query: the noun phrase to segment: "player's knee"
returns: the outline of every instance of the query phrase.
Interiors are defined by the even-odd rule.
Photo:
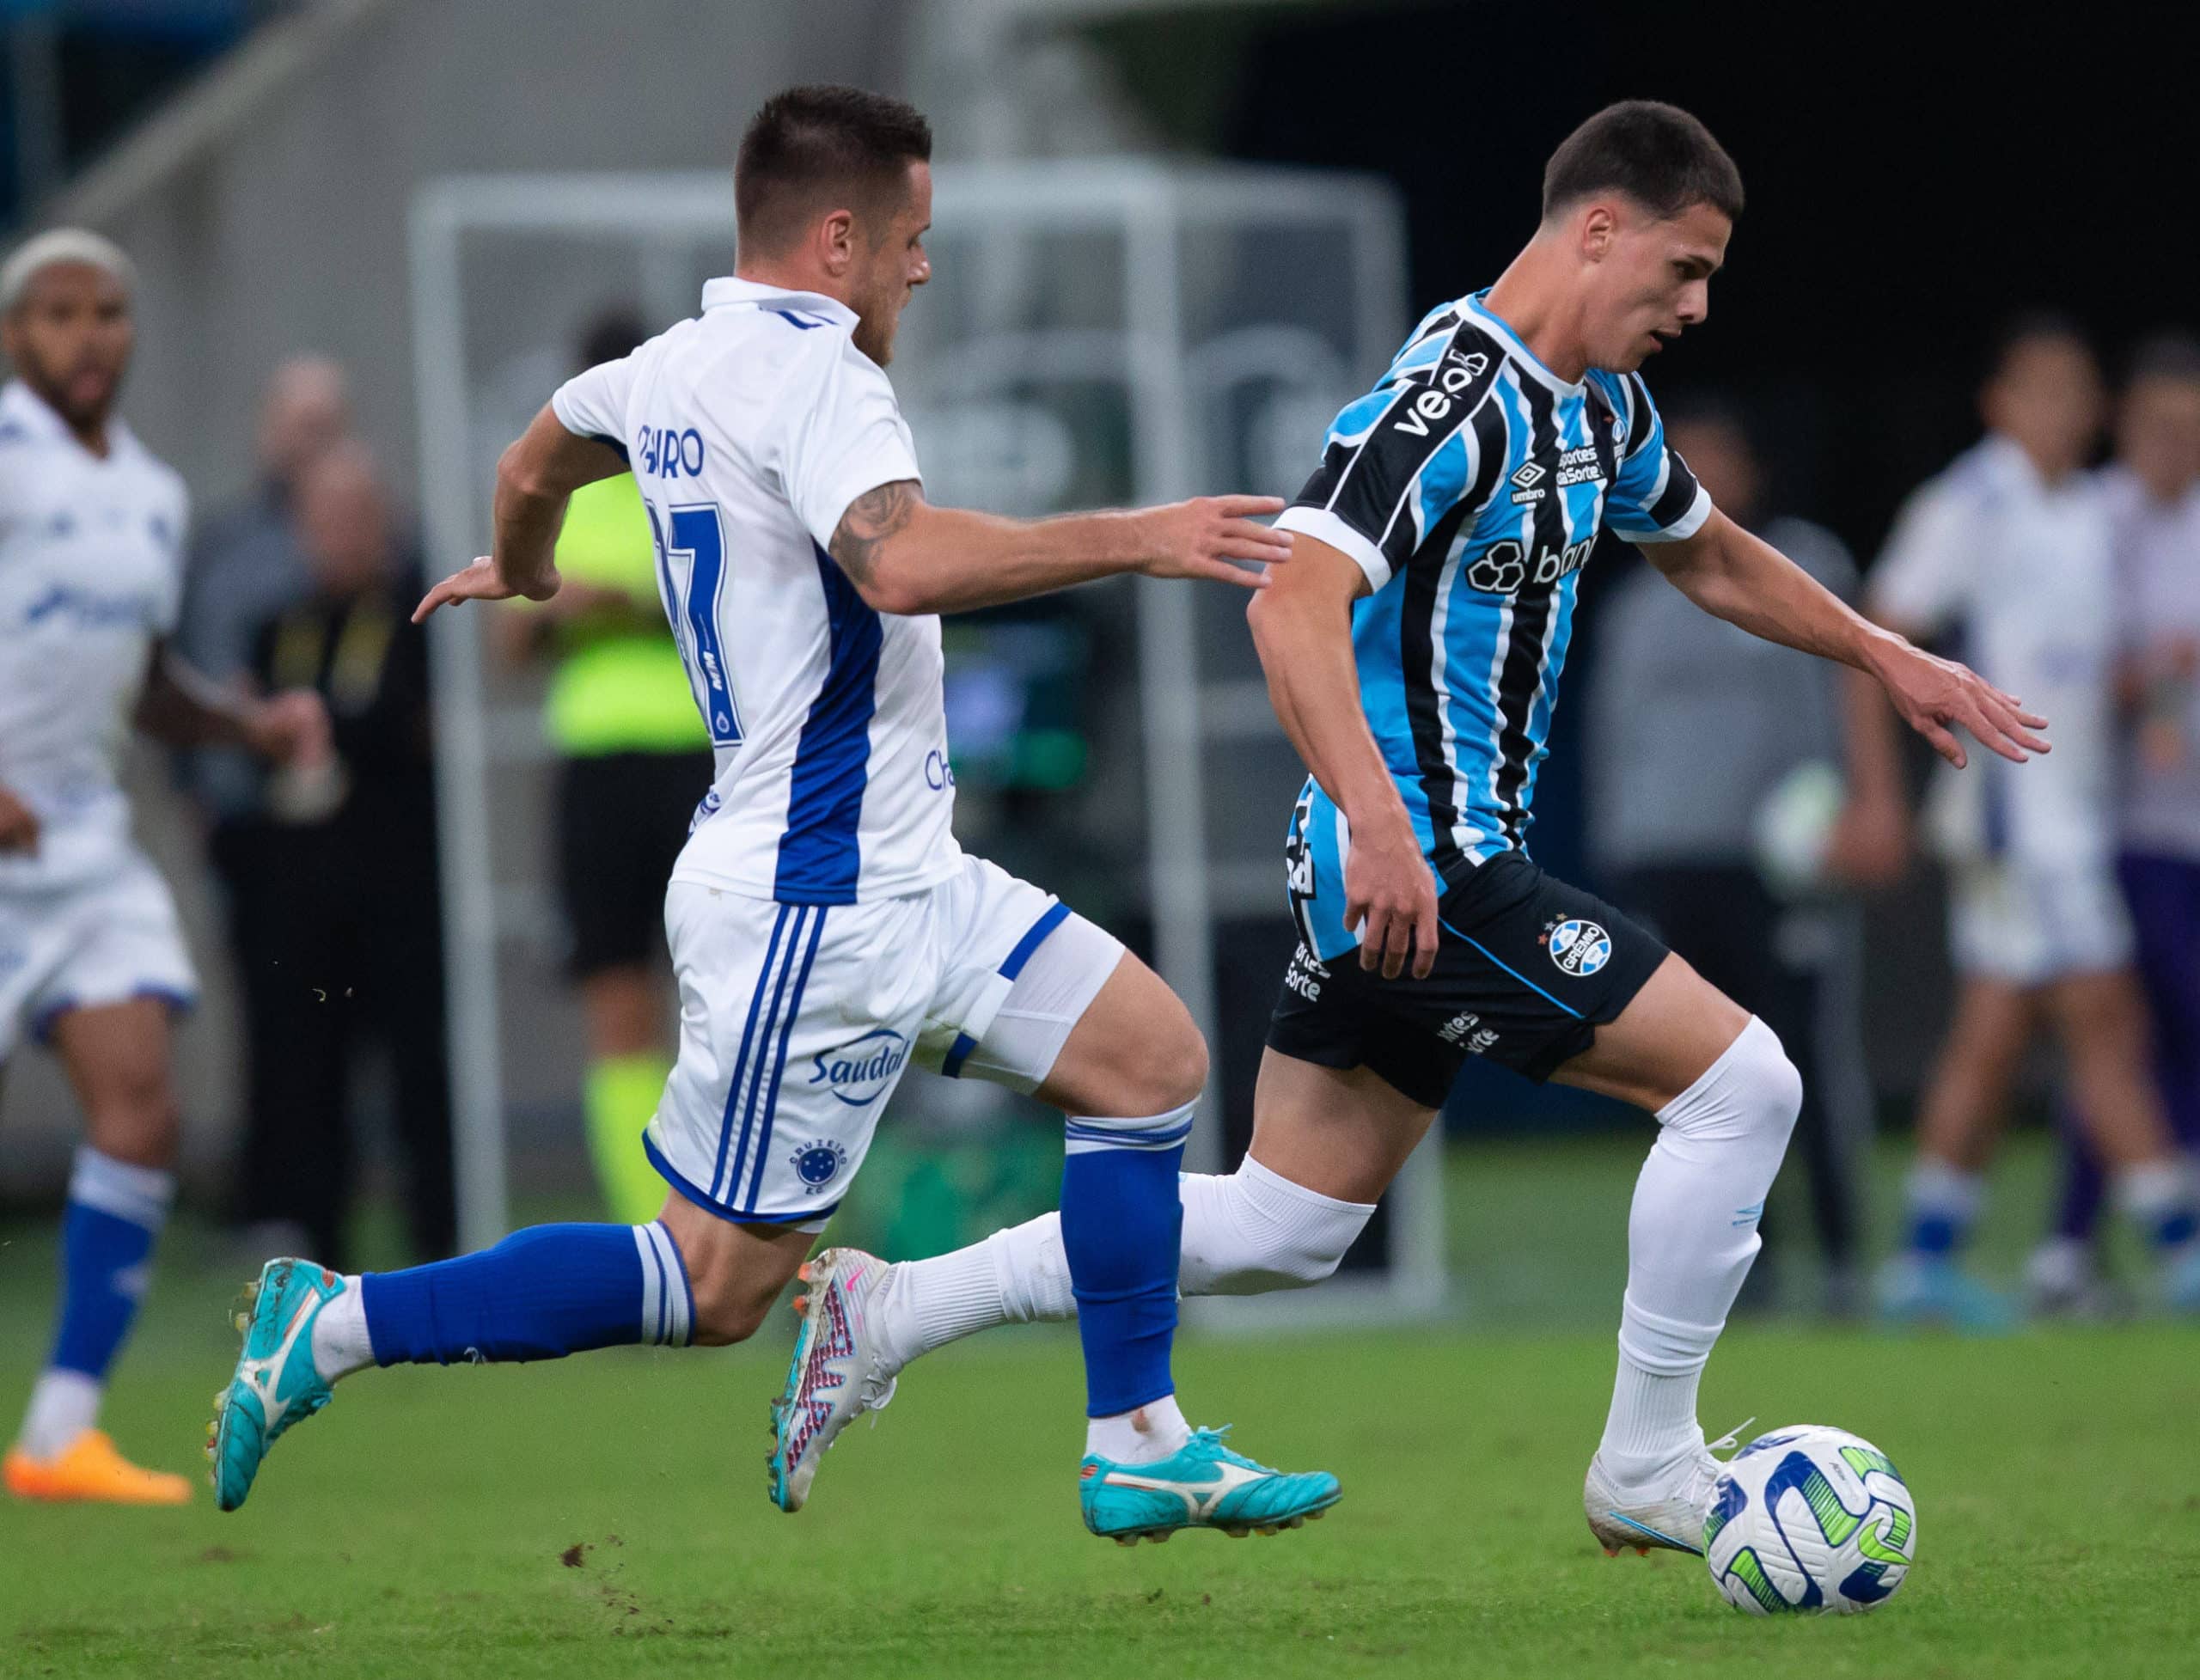
[[[164,1170],[173,1164],[180,1142],[180,1108],[173,1088],[165,1076],[149,1076],[142,1080],[125,1082],[100,1094],[87,1108],[87,1137],[92,1146],[101,1153],[130,1164]]]
[[[1714,1067],[1696,1084],[1659,1113],[1662,1122],[1670,1132],[1708,1142],[1775,1137],[1783,1148],[1800,1115],[1803,1090],[1801,1077],[1773,1029],[1754,1016]]]
[[[1139,1068],[1125,1070],[1137,1086],[1134,1106],[1125,1109],[1128,1113],[1161,1115],[1196,1101],[1207,1085],[1210,1059],[1205,1038],[1187,1013],[1156,1042]]]
[[[1187,1295],[1253,1294],[1312,1286],[1331,1277],[1373,1213],[1373,1206],[1338,1200],[1299,1186],[1248,1158],[1234,1175],[1186,1175],[1181,1181],[1186,1221],[1180,1286]]]

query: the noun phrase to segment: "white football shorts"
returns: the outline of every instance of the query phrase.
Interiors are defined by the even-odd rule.
[[[2011,858],[1966,862],[1952,870],[1950,883],[1950,924],[1952,958],[1959,971],[2028,987],[2040,985],[2067,976],[2119,969],[2133,960],[2133,932],[2123,895],[2109,865],[2079,864],[2051,867]]]
[[[59,1017],[71,1010],[116,1004],[139,997],[159,998],[181,1010],[196,1002],[199,987],[168,885],[150,861],[132,849],[119,867],[92,880],[45,890],[0,890],[0,1060],[27,1035],[43,1041]]]
[[[960,874],[917,895],[850,905],[785,905],[675,879],[668,891],[665,919],[682,1005],[679,1055],[644,1141],[650,1158],[675,1191],[699,1206],[739,1222],[822,1228],[863,1162],[880,1115],[909,1062],[951,1077],[976,1077],[1028,1093],[1045,1079],[1070,1032],[1121,958],[1121,944],[1047,893],[979,858],[965,858]]]

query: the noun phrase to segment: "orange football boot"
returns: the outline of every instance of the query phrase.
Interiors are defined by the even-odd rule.
[[[0,1475],[9,1492],[21,1499],[58,1502],[95,1502],[140,1506],[176,1506],[189,1502],[191,1487],[184,1476],[144,1469],[124,1460],[103,1430],[86,1429],[59,1454],[49,1459],[34,1459],[19,1447],[11,1449],[0,1463]]]

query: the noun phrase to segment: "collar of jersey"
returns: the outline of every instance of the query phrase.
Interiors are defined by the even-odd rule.
[[[94,462],[115,460],[134,439],[118,415],[110,414],[107,423],[108,453],[103,458],[94,455],[83,446],[59,414],[23,380],[11,378],[0,391],[0,418],[19,425],[24,432],[41,441],[64,443]]]
[[[1463,301],[1468,310],[1504,344],[1514,359],[1542,383],[1561,396],[1580,396],[1585,389],[1586,382],[1566,382],[1547,367],[1526,345],[1509,323],[1488,308],[1485,302],[1488,289],[1470,295]]]
[[[782,309],[799,313],[822,315],[835,325],[853,326],[859,318],[845,303],[824,295],[804,290],[792,290],[729,276],[710,279],[702,290],[701,304],[705,310],[723,307],[748,307],[767,309]]]

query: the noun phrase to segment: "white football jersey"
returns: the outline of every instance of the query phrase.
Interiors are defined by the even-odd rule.
[[[20,381],[0,389],[0,783],[34,809],[43,831],[36,855],[0,854],[0,890],[40,890],[78,883],[115,869],[130,851],[128,809],[118,785],[118,761],[154,641],[173,631],[179,609],[188,498],[180,477],[144,449],[119,419],[109,421],[109,451],[103,459],[85,449],[56,412]]]
[[[2045,865],[2098,863],[2108,858],[2113,844],[2112,665],[2116,636],[2115,583],[2108,514],[2091,475],[2077,473],[2049,486],[2016,443],[1991,435],[1911,495],[1867,583],[1877,611],[1897,622],[1933,632],[1952,632],[1954,655],[2048,722],[2051,753],[2016,765],[1967,741],[1968,768],[1940,767],[1930,823],[1942,852],[1956,859],[2003,856]]]
[[[852,499],[884,483],[920,479],[912,440],[884,372],[852,343],[857,316],[837,300],[724,278],[705,286],[700,315],[567,382],[553,396],[554,413],[571,431],[608,443],[628,457],[655,528],[660,592],[715,748],[717,774],[672,877],[784,902],[834,905],[902,895],[936,884],[956,871],[938,617],[881,615],[868,607],[826,548]]]

